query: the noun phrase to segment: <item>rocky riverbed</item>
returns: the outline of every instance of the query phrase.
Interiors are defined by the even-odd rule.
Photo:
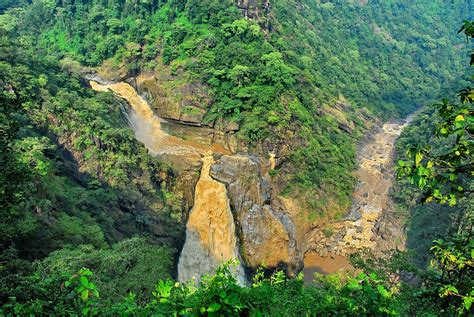
[[[359,168],[354,174],[358,179],[358,184],[353,193],[353,203],[349,214],[342,220],[329,225],[324,232],[316,232],[311,238],[309,244],[315,246],[305,256],[305,273],[310,275],[315,272],[331,273],[343,268],[350,268],[347,256],[355,251],[367,248],[379,255],[390,249],[403,249],[405,242],[404,232],[401,224],[395,213],[390,197],[394,177],[393,162],[395,143],[408,121],[387,122],[366,141],[358,152],[358,160]]]

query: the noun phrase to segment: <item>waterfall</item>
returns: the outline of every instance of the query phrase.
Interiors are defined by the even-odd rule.
[[[90,85],[95,91],[111,91],[126,100],[131,107],[127,117],[134,132],[136,139],[143,143],[149,150],[151,154],[158,156],[165,160],[170,157],[185,158],[193,157],[201,158],[202,164],[201,174],[195,189],[194,205],[190,214],[186,230],[186,240],[180,256],[178,267],[178,279],[184,282],[194,277],[198,282],[203,275],[212,274],[221,263],[233,259],[239,259],[239,251],[235,225],[225,185],[211,178],[210,173],[211,166],[214,162],[212,154],[216,152],[222,152],[221,147],[213,144],[207,145],[179,138],[168,134],[161,129],[161,124],[164,120],[156,116],[149,104],[136,91],[132,86],[124,82],[107,84],[103,85],[91,80]],[[234,270],[238,280],[241,284],[247,283],[242,265],[238,265]]]
[[[183,282],[193,278],[199,280],[203,275],[213,273],[218,266],[222,263],[229,260],[238,258],[239,256],[235,225],[225,185],[211,178],[210,173],[210,167],[214,161],[212,155],[207,155],[202,160],[202,168],[199,181],[196,186],[194,207],[192,208],[187,225],[186,234],[186,240],[179,260],[178,269],[178,279]],[[235,272],[240,283],[245,284],[245,276],[243,268],[240,264]]]

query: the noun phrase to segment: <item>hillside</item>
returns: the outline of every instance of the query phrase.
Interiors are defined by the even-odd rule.
[[[232,1],[178,1],[110,2],[106,7],[101,1],[65,2],[37,2],[23,9],[12,9],[10,19],[25,21],[13,27],[25,44],[35,47],[41,55],[77,60],[85,65],[96,66],[107,60],[107,65],[117,69],[113,77],[117,79],[147,71],[166,71],[177,78],[171,87],[174,91],[187,82],[205,98],[189,101],[182,111],[201,113],[200,122],[213,125],[219,117],[237,123],[239,139],[252,146],[263,145],[263,151],[271,150],[287,162],[289,173],[284,172],[286,190],[295,194],[315,187],[334,199],[337,206],[346,207],[352,183],[349,173],[354,167],[354,154],[347,136],[340,128],[358,131],[366,115],[357,110],[365,107],[378,116],[386,118],[396,115],[405,115],[428,100],[434,100],[442,87],[450,84],[462,70],[459,56],[464,42],[453,33],[463,16],[463,6],[456,2],[447,5],[442,1],[403,5],[396,2],[348,2],[241,1],[236,4]],[[315,210],[323,207],[316,201],[311,201]],[[324,156],[325,151],[338,154],[330,158]],[[291,166],[297,166],[301,173],[296,173]],[[184,101],[189,95],[178,96]],[[319,160],[309,160],[317,154]]]
[[[405,1],[157,0],[44,0],[12,2],[0,0],[0,78],[2,113],[1,237],[0,242],[0,303],[43,301],[50,313],[55,305],[69,310],[71,301],[60,296],[52,299],[50,291],[60,295],[65,276],[86,267],[94,271],[106,302],[117,304],[132,290],[141,304],[150,299],[157,280],[178,277],[184,250],[191,253],[185,263],[197,262],[198,274],[187,272],[188,277],[214,271],[225,259],[240,258],[242,280],[249,280],[264,265],[271,272],[280,268],[293,278],[302,270],[304,255],[327,240],[315,241],[322,235],[332,238],[331,224],[348,218],[356,184],[357,153],[385,121],[401,119],[444,95],[444,90],[459,86],[466,77],[466,40],[455,32],[472,11],[471,1]],[[351,286],[322,278],[321,284],[302,292],[309,296],[320,296],[328,312],[335,307],[343,311],[347,304],[344,296],[336,304],[332,296],[345,288],[350,294]],[[368,275],[362,278],[380,298],[374,313],[390,313],[402,309],[399,301],[386,292],[379,279]],[[224,268],[216,282],[230,277]],[[341,252],[344,256],[354,251],[348,244]],[[301,289],[300,281],[293,280],[294,290]],[[257,296],[243,291],[239,296]],[[361,302],[368,300],[361,290]],[[279,295],[291,299],[290,292]]]

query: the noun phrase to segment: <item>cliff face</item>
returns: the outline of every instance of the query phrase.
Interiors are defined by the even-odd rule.
[[[133,82],[136,86],[138,93],[144,97],[158,117],[165,119],[162,123],[162,128],[169,134],[185,139],[191,139],[199,143],[219,145],[234,153],[246,146],[235,138],[235,133],[240,129],[237,123],[224,120],[210,121],[205,121],[205,116],[213,100],[212,94],[208,88],[200,83],[191,79],[186,75],[181,72],[173,73],[169,66],[161,65],[159,71],[148,74],[143,74],[137,77]],[[224,152],[222,148],[219,152]]]
[[[324,255],[333,252],[344,255],[348,250],[365,246],[374,247],[372,232],[381,226],[373,226],[386,205],[387,187],[390,182],[382,177],[378,177],[380,191],[374,199],[378,206],[364,206],[362,216],[357,222],[335,223],[332,229],[338,233],[330,240],[321,235],[323,220],[311,221],[308,212],[292,198],[280,196],[286,174],[291,173],[283,168],[290,144],[287,140],[269,141],[261,144],[250,154],[247,148],[236,143],[235,133],[240,128],[221,120],[211,124],[203,124],[203,116],[187,117],[183,115],[184,109],[201,100],[210,100],[203,87],[190,84],[171,95],[170,82],[177,81],[175,77],[165,78],[159,74],[152,74],[127,81],[134,83],[145,99],[127,82],[103,85],[91,81],[92,88],[100,91],[111,90],[131,104],[129,120],[137,138],[147,146],[151,154],[159,157],[172,166],[176,174],[176,192],[183,200],[183,222],[187,221],[186,240],[179,262],[179,278],[184,281],[194,276],[199,279],[202,275],[213,272],[222,262],[232,259],[240,259],[243,265],[251,270],[261,266],[269,268],[283,268],[291,275],[301,270],[305,253],[309,250],[315,250]],[[326,115],[333,116],[342,131],[351,133],[355,127],[354,122],[344,117],[345,105],[342,101],[332,108],[327,107],[321,110]],[[367,170],[379,165],[379,161],[367,161]],[[390,140],[381,139],[379,143],[390,142],[397,134],[398,130],[389,135]],[[280,167],[279,176],[271,177],[269,172]],[[243,266],[239,266],[237,274],[244,280]],[[363,178],[365,171],[363,162],[359,177]],[[363,187],[355,194],[364,198]],[[381,149],[377,148],[373,154],[381,155]],[[199,105],[203,111],[208,106]],[[382,157],[384,164],[389,158]]]
[[[162,66],[159,71],[153,73],[148,76],[142,75],[137,78],[137,87],[140,93],[149,101],[151,106],[161,118],[173,120],[192,125],[203,125],[202,120],[211,102],[212,98],[207,88],[200,83],[191,79],[187,78],[181,74],[176,75],[172,75],[168,66]]]
[[[296,273],[302,266],[302,253],[299,249],[300,242],[296,237],[296,227],[292,215],[288,214],[284,205],[278,203],[279,198],[272,195],[273,187],[269,171],[275,168],[277,161],[274,153],[269,153],[269,157],[232,154],[228,146],[214,143],[212,137],[219,129],[200,125],[190,126],[188,121],[181,121],[181,117],[171,124],[156,114],[167,115],[166,109],[170,108],[169,102],[154,102],[152,107],[130,84],[123,82],[102,85],[91,80],[91,87],[98,91],[110,90],[127,101],[131,107],[128,117],[137,138],[145,144],[152,155],[156,155],[170,164],[176,172],[177,189],[184,201],[185,220],[188,217],[186,229],[186,241],[181,254],[178,269],[180,280],[185,280],[213,272],[222,262],[232,259],[241,259],[246,267],[253,269],[263,265],[269,268],[281,267],[286,269],[291,273]],[[146,91],[160,91],[159,83],[154,76],[147,79],[136,81],[142,88],[145,82],[147,86]],[[243,282],[243,268],[239,266],[237,270]],[[212,155],[219,157],[215,162]],[[185,212],[191,209],[188,216]],[[178,135],[170,135],[168,131]]]
[[[242,10],[245,17],[246,18],[251,19],[255,19],[259,20],[259,19],[264,17],[270,10],[270,0],[237,0],[237,6]]]
[[[298,255],[299,253],[297,245],[292,236],[294,224],[292,219],[284,212],[274,210],[272,206],[271,183],[268,171],[272,164],[269,160],[240,155],[223,156],[211,167],[211,176],[227,185],[228,193],[238,226],[238,230],[241,241],[241,254],[246,266],[253,268],[260,266],[275,267],[282,265],[291,273],[299,268],[301,259]]]

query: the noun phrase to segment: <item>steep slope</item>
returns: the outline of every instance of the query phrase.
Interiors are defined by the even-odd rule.
[[[435,96],[441,84],[451,81],[460,69],[454,44],[463,44],[452,35],[452,31],[462,18],[470,3],[433,1],[410,4],[394,1],[349,2],[345,1],[177,1],[113,2],[106,5],[99,1],[53,3],[38,1],[24,10],[11,11],[10,15],[24,21],[19,28],[24,40],[58,58],[71,57],[89,65],[98,65],[107,59],[108,71],[116,80],[149,69],[159,74],[157,85],[181,105],[178,113],[190,114],[194,123],[215,126],[223,130],[230,126],[238,127],[236,134],[245,145],[239,149],[265,154],[272,151],[277,159],[280,178],[286,192],[304,199],[314,215],[328,213],[333,214],[348,207],[354,181],[349,172],[355,168],[352,141],[343,131],[359,131],[356,127],[365,126],[366,114],[353,106],[366,107],[383,116],[408,113],[418,105]],[[322,196],[330,201],[321,204]]]
[[[152,134],[152,142],[163,141],[153,133],[166,132],[169,141],[178,136],[182,144],[216,144],[231,156],[218,157],[210,168],[212,180],[225,183],[232,211],[238,219],[236,228],[242,247],[243,261],[252,268],[267,261],[274,267],[282,263],[298,272],[304,252],[308,247],[307,233],[310,228],[321,231],[324,224],[344,216],[349,209],[356,180],[352,173],[356,166],[354,143],[382,118],[404,115],[437,95],[442,84],[449,84],[461,70],[457,51],[463,47],[462,40],[451,35],[470,8],[471,2],[422,1],[408,4],[403,1],[225,1],[208,0],[132,1],[47,1],[39,0],[6,11],[1,17],[3,32],[34,53],[51,59],[54,66],[59,59],[66,73],[89,75],[95,72],[127,90],[122,95],[146,102],[164,119]],[[92,118],[106,117],[103,103],[85,102],[75,104],[70,96],[64,113],[55,108],[55,98],[40,99],[42,105],[53,108],[32,125],[42,131],[52,129],[58,139],[65,138],[67,146],[74,147],[80,169],[97,176],[91,187],[106,183],[124,189],[127,206],[118,206],[120,216],[114,220],[111,231],[125,233],[109,240],[114,242],[143,229],[158,240],[172,240],[177,245],[183,237],[184,224],[193,206],[201,153],[193,153],[191,161],[169,158],[175,153],[162,153],[162,159],[173,164],[173,172],[146,154],[144,148],[133,141],[130,131],[109,133],[102,140],[97,130],[106,128]],[[35,91],[49,90],[52,97],[68,83],[64,80],[49,88],[47,70],[32,74]],[[107,104],[117,100],[82,92],[86,84],[73,79],[72,90],[80,89],[83,98],[105,98]],[[273,257],[265,253],[268,245],[279,246]],[[151,148],[146,129],[138,138]],[[113,125],[124,125],[116,108]],[[121,216],[132,214],[131,230]],[[72,125],[76,116],[84,120],[80,126]],[[99,209],[108,215],[110,211],[101,204]],[[58,115],[72,115],[57,122]],[[74,128],[84,133],[75,138]],[[10,77],[4,89],[8,95]],[[41,144],[41,153],[48,153]],[[72,124],[63,128],[61,122]],[[264,241],[263,247],[255,241]]]
[[[120,274],[105,270],[114,279],[121,279],[124,285],[142,293],[145,287],[152,287],[158,276],[143,280],[143,286],[135,287],[125,275],[139,272],[147,261],[143,254],[147,253],[161,267],[156,274],[168,278],[173,271],[172,265],[175,248],[182,244],[184,230],[179,223],[180,205],[167,194],[173,187],[172,171],[167,165],[149,156],[144,146],[136,141],[124,118],[125,105],[111,96],[97,95],[87,88],[78,75],[63,68],[56,62],[51,62],[33,54],[2,34],[0,38],[1,158],[0,199],[0,256],[2,267],[0,274],[0,301],[4,302],[8,297],[15,296],[19,301],[32,295],[30,281],[38,266],[34,262],[50,256],[42,268],[42,276],[56,277],[86,265],[92,268],[107,267],[110,261],[129,262]],[[56,257],[53,251],[60,250],[67,259],[69,248],[76,249],[74,264],[65,264],[60,256]],[[124,242],[112,252],[109,246],[138,234],[143,238]],[[131,248],[136,250],[135,256],[124,251]],[[110,290],[111,297],[122,290]],[[77,245],[88,245],[79,250]],[[147,252],[148,248],[155,248],[153,252]],[[57,266],[63,268],[58,274]]]

